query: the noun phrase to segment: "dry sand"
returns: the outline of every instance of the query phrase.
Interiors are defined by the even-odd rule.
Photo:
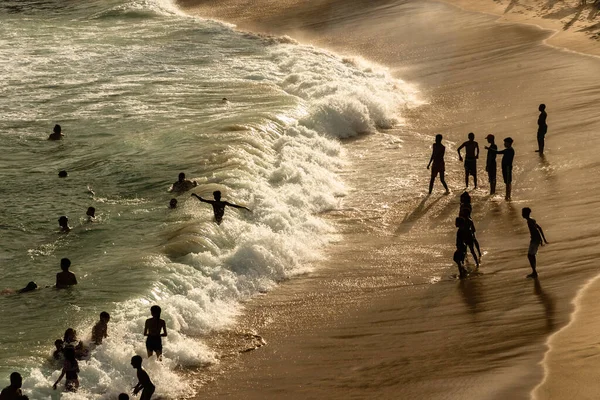
[[[237,24],[241,28],[291,36],[342,53],[360,55],[389,67],[396,76],[418,85],[429,104],[416,110],[402,110],[409,127],[366,137],[345,144],[352,164],[343,174],[353,189],[341,209],[328,217],[338,226],[343,239],[329,247],[329,258],[310,275],[287,282],[269,294],[248,302],[240,324],[228,335],[215,335],[211,343],[222,351],[222,362],[208,371],[200,371],[196,377],[204,383],[197,398],[310,398],[526,399],[543,376],[544,369],[538,365],[545,353],[547,336],[566,325],[573,310],[571,303],[581,285],[596,274],[595,260],[599,255],[599,217],[589,214],[600,194],[594,137],[600,126],[595,105],[600,92],[597,76],[599,60],[542,45],[554,32],[522,25],[495,23],[497,17],[469,12],[434,1],[204,1],[184,1],[191,11]],[[480,277],[460,282],[449,279],[453,239],[452,220],[458,208],[458,190],[450,196],[423,197],[427,179],[426,162],[432,133],[443,132],[447,140],[449,161],[456,146],[474,128],[481,143],[484,132],[517,139],[515,202],[490,201],[481,190],[476,196],[474,214],[483,248],[488,250]],[[530,205],[553,245],[541,251],[541,281],[525,280],[527,233],[518,209]],[[550,127],[546,159],[534,155],[537,103],[548,102]],[[447,161],[450,187],[460,188],[462,180],[460,163]],[[237,353],[257,341],[244,335],[248,332],[259,333],[269,344],[251,352]],[[423,175],[405,176],[418,163],[423,163]],[[409,189],[398,189],[404,179],[414,185]],[[423,278],[436,275],[440,282]],[[590,168],[594,174],[580,172]]]

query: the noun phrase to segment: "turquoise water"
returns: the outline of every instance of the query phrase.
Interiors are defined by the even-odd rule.
[[[220,23],[185,16],[168,1],[150,1],[13,1],[0,4],[0,141],[4,153],[0,161],[1,191],[4,203],[0,210],[0,288],[18,289],[33,279],[42,288],[34,293],[0,296],[0,377],[16,369],[25,375],[24,388],[31,398],[40,399],[58,395],[50,389],[61,367],[48,361],[55,340],[70,326],[78,330],[81,339],[87,340],[100,311],[110,311],[109,338],[80,365],[81,391],[63,396],[69,399],[105,399],[131,387],[134,382],[129,360],[133,354],[146,354],[141,328],[152,304],[160,305],[169,330],[163,363],[144,361],[160,395],[174,399],[193,393],[190,384],[173,371],[179,366],[199,366],[216,362],[215,353],[201,342],[202,334],[228,326],[239,311],[239,300],[269,289],[278,281],[306,271],[336,231],[317,215],[336,208],[346,189],[336,173],[345,161],[340,139],[399,124],[398,108],[414,100],[410,88],[376,68],[283,38],[259,37]],[[250,207],[253,213],[228,209],[221,227],[212,222],[212,209],[183,193],[177,210],[168,210],[169,188],[182,170],[199,185],[192,191],[208,198],[214,190],[222,190],[224,199]],[[61,292],[51,288],[62,257],[69,257],[80,285]],[[64,140],[55,143],[45,140],[56,122],[63,126]],[[73,229],[69,234],[59,233],[57,218],[67,214]],[[91,205],[97,209],[97,222],[87,222],[84,211]],[[68,170],[68,178],[57,178],[60,169]]]

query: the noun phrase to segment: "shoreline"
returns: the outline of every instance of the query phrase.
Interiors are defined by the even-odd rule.
[[[219,375],[214,382],[202,388],[201,398],[228,396],[236,399],[242,395],[250,398],[269,397],[263,390],[267,388],[272,396],[290,391],[290,398],[305,398],[309,394],[326,394],[330,398],[341,398],[358,390],[371,390],[367,388],[348,387],[348,382],[361,381],[361,377],[351,374],[339,376],[340,371],[333,361],[341,362],[338,353],[343,353],[345,348],[364,348],[366,343],[377,348],[377,342],[369,339],[378,336],[389,338],[398,334],[397,327],[382,325],[383,334],[370,332],[368,327],[372,322],[363,313],[389,313],[390,302],[403,301],[411,302],[412,295],[415,305],[427,298],[413,292],[422,286],[409,283],[402,271],[387,269],[383,272],[356,267],[356,260],[366,261],[366,265],[377,266],[387,262],[380,256],[366,257],[363,253],[371,251],[375,248],[395,255],[395,260],[404,264],[413,258],[415,263],[447,263],[446,259],[440,260],[426,255],[394,253],[394,248],[398,246],[396,235],[382,239],[377,243],[360,243],[362,238],[359,232],[343,232],[348,227],[344,220],[348,215],[339,218],[342,233],[349,242],[333,244],[331,252],[346,262],[324,261],[318,270],[311,274],[284,283],[268,295],[249,301],[240,323],[234,330],[252,330],[258,327],[258,334],[266,333],[267,346],[214,368]],[[575,298],[582,279],[587,282],[598,274],[589,271],[570,279],[569,289],[559,294],[549,295],[548,288],[556,290],[560,282],[556,274],[549,271],[545,277],[544,288],[535,286],[532,291],[543,307],[545,314],[545,326],[538,328],[530,327],[532,344],[521,343],[513,349],[503,349],[502,352],[522,352],[512,365],[503,367],[506,374],[500,383],[487,379],[487,373],[478,371],[479,377],[498,392],[518,398],[528,398],[525,394],[532,390],[543,374],[540,367],[535,367],[546,351],[546,342],[552,333],[570,320],[573,310],[570,300],[565,305],[563,300]],[[290,27],[291,36],[343,53],[356,53],[389,66],[394,73],[410,82],[429,82],[422,85],[423,89],[431,93],[441,90],[435,87],[436,79],[430,77],[435,67],[425,67],[426,71],[418,71],[419,67],[411,67],[400,63],[390,64],[393,54],[371,49],[368,39],[359,37],[361,30],[336,21],[320,20],[318,16],[302,29],[300,22],[289,24],[284,20],[265,29],[269,33],[284,34],[284,25]],[[481,293],[496,290],[486,278],[482,278],[460,288],[462,299],[469,308],[477,308],[481,299]],[[514,253],[510,257],[492,255],[490,261],[498,264],[490,276],[503,279],[506,284],[515,285],[512,280],[504,275],[505,270],[513,272]],[[452,111],[456,121],[442,121],[441,125],[450,130],[448,138],[455,141],[459,139],[458,133],[468,128],[462,113]],[[383,144],[374,137],[369,137],[347,145],[351,154],[356,155]],[[448,213],[456,199],[452,196],[435,204],[427,205],[426,210],[437,210],[444,214]],[[487,129],[497,129],[498,118],[486,112],[476,120]],[[435,116],[435,111],[426,106],[424,111],[417,111],[415,115],[408,115],[407,119],[413,123]],[[326,370],[331,369],[332,373],[321,371],[321,378],[311,388],[302,386],[298,381],[311,382],[318,376],[305,371],[307,367]],[[474,387],[472,382],[461,392],[454,392],[456,397],[480,395],[484,392]],[[366,349],[353,354],[342,354],[342,359],[347,363],[354,358],[367,360],[371,357]],[[447,392],[450,376],[438,382],[441,387],[438,392],[432,392],[429,399]],[[506,242],[487,230],[491,221],[484,220],[479,223],[488,234],[487,241],[492,237],[501,244]],[[394,224],[402,226],[408,216],[392,213],[388,217]],[[241,21],[238,25],[242,29],[257,29],[258,22]],[[542,216],[548,217],[552,211],[551,207],[535,204]],[[544,33],[527,32],[522,35],[539,37],[541,44],[550,37]],[[440,123],[418,130],[429,135],[440,128]],[[368,18],[382,17],[374,11],[372,15],[366,10],[363,23],[368,26]],[[413,387],[406,389],[404,393],[414,396],[420,393],[413,381]],[[521,221],[510,218],[506,220],[507,227],[514,229]],[[413,243],[428,239],[416,236],[411,238],[402,235],[403,240]],[[447,282],[441,282],[436,288],[450,296]],[[345,304],[334,298],[338,294],[344,294],[343,300],[350,300],[350,304]],[[358,284],[365,279],[376,282],[361,288]],[[447,100],[437,100],[433,104],[438,107],[445,107]],[[531,169],[543,173],[545,169],[530,164]],[[443,89],[448,93],[441,96],[454,95],[453,89]],[[558,178],[547,176],[548,182],[552,184]],[[375,8],[393,3],[381,1]],[[528,192],[522,188],[521,196],[528,197]],[[391,392],[374,392],[384,397]],[[414,225],[426,227],[419,219]],[[462,80],[465,76],[457,71],[456,76]],[[353,246],[361,250],[353,252],[349,251]],[[401,140],[411,140],[400,133]],[[497,212],[506,212],[505,208],[497,208]],[[418,320],[411,319],[411,324],[419,324]],[[335,386],[336,379],[341,380],[340,386]],[[525,117],[518,116],[520,125]],[[413,194],[412,199],[403,200],[417,202]],[[490,286],[484,291],[478,286]],[[350,334],[340,334],[348,330],[354,332]],[[502,128],[509,132],[513,126]],[[523,288],[530,286],[530,282],[523,284]],[[396,344],[406,351],[410,351],[400,344]],[[373,368],[377,370],[385,372],[385,368]],[[339,38],[345,32],[349,37]],[[336,6],[336,0],[328,2]],[[334,214],[331,218],[337,220],[338,216]],[[411,220],[408,230],[414,226]],[[224,371],[233,376],[227,378]],[[385,38],[381,38],[381,43],[386,43]],[[444,315],[434,314],[441,319]],[[354,187],[360,187],[355,180]],[[323,309],[327,315],[320,315]],[[346,340],[348,344],[337,343]],[[433,231],[428,226],[426,232]],[[496,249],[504,247],[497,244]],[[524,375],[528,377],[523,384]],[[302,355],[308,351],[311,355]],[[508,247],[515,244],[508,242]],[[324,290],[329,293],[321,295]]]

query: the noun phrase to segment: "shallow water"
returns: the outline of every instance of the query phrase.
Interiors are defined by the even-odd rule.
[[[339,137],[351,137],[402,123],[398,110],[416,102],[413,88],[374,66],[296,43],[288,38],[272,38],[237,32],[225,24],[185,16],[168,1],[97,1],[85,3],[50,1],[4,2],[0,7],[0,140],[4,153],[0,165],[4,203],[0,211],[2,288],[20,288],[33,279],[42,288],[34,293],[1,296],[0,307],[4,322],[0,328],[0,376],[17,369],[25,374],[24,390],[36,399],[49,398],[59,369],[47,361],[55,341],[67,327],[74,327],[85,340],[100,311],[110,311],[109,339],[81,364],[81,392],[64,398],[109,398],[134,384],[130,356],[145,353],[142,329],[150,304],[160,304],[169,329],[164,363],[145,362],[160,395],[175,399],[192,393],[191,385],[173,371],[178,366],[197,366],[216,362],[215,354],[196,338],[228,325],[239,311],[239,300],[270,289],[276,282],[308,270],[336,230],[318,214],[336,208],[347,190],[337,173],[345,161]],[[214,190],[222,190],[224,199],[250,207],[253,213],[228,209],[222,226],[214,225],[210,208],[182,193],[177,210],[168,210],[169,188],[181,170],[198,183],[196,193],[209,198]],[[80,284],[61,292],[51,288],[62,257],[69,257]],[[57,143],[45,140],[56,122],[62,125],[65,139]],[[73,229],[69,234],[59,234],[57,218],[67,214]],[[86,222],[84,211],[91,205],[97,209],[97,222]],[[57,178],[60,169],[68,170],[68,178]]]

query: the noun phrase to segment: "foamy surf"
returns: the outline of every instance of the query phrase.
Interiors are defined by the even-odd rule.
[[[94,2],[89,9],[64,16],[72,23],[67,31],[55,28],[56,36],[49,37],[30,26],[15,43],[0,42],[5,52],[19,53],[4,72],[2,82],[19,82],[4,86],[7,97],[27,106],[17,112],[1,101],[0,108],[7,111],[2,131],[16,134],[2,138],[18,163],[31,157],[14,138],[38,148],[41,165],[68,168],[71,176],[57,187],[53,176],[36,187],[40,206],[29,210],[10,209],[9,228],[16,227],[18,218],[29,221],[14,240],[29,240],[28,259],[11,252],[12,261],[24,265],[21,274],[7,274],[7,284],[15,286],[26,276],[39,276],[51,283],[47,273],[40,275],[39,265],[52,266],[59,257],[69,256],[81,281],[72,293],[44,290],[29,297],[32,304],[43,303],[33,325],[38,344],[21,341],[23,348],[11,356],[10,365],[30,365],[24,381],[25,393],[39,400],[56,396],[51,386],[59,374],[58,366],[47,363],[53,341],[68,327],[74,327],[86,339],[101,310],[110,311],[109,339],[91,351],[90,359],[80,362],[80,392],[61,394],[66,399],[111,399],[133,386],[135,373],[129,364],[132,354],[145,355],[143,325],[152,304],[160,305],[169,330],[162,363],[145,359],[144,365],[157,387],[157,396],[174,399],[192,395],[195,388],[176,371],[182,367],[198,367],[218,362],[218,354],[202,343],[202,335],[230,326],[239,313],[242,300],[271,289],[279,281],[310,271],[312,263],[323,258],[322,249],[335,236],[335,229],[318,215],[338,207],[347,190],[337,173],[346,161],[340,140],[402,124],[401,108],[417,105],[415,88],[390,77],[384,69],[357,59],[349,59],[284,38],[279,39],[237,32],[228,25],[182,16],[172,3],[164,1],[119,2]],[[210,208],[183,194],[175,211],[166,210],[168,181],[183,168],[199,184],[194,192],[209,198],[213,190],[222,190],[225,199],[252,208],[252,214],[228,209],[222,226],[214,224]],[[76,210],[91,202],[99,208],[98,223],[88,224],[82,219],[65,240],[50,239],[45,214]],[[40,117],[65,120],[67,139],[47,153],[42,143],[31,144],[36,131],[50,122]],[[56,71],[52,60],[33,51],[33,47],[42,47],[62,61]],[[23,177],[11,176],[15,183],[16,191]],[[18,318],[19,310],[7,316],[7,320]]]

